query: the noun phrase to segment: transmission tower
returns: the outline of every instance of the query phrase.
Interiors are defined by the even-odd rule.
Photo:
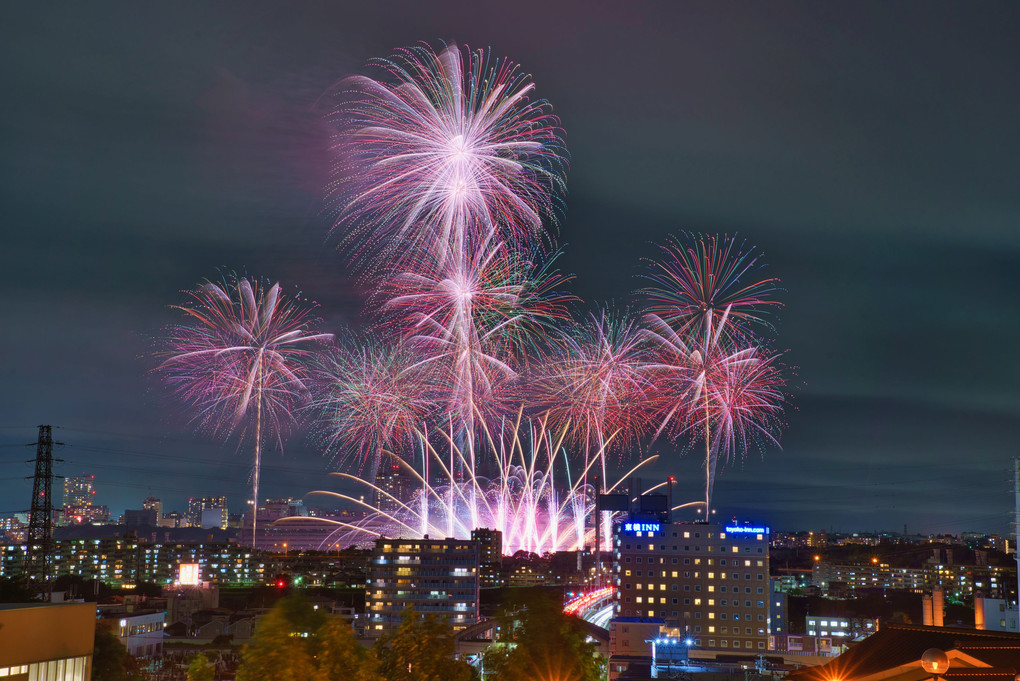
[[[52,426],[40,424],[37,445],[32,501],[30,512],[26,554],[26,575],[41,585],[48,581],[50,574],[50,563],[54,549],[52,535],[54,509],[52,501],[53,462],[63,460],[53,458],[53,444],[62,445],[63,443],[54,443],[52,437]]]

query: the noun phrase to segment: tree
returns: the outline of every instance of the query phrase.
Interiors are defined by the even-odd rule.
[[[350,625],[340,618],[327,616],[316,610],[299,594],[293,594],[279,600],[270,612],[260,620],[251,641],[241,651],[242,662],[237,671],[236,681],[381,681],[374,656],[358,642]]]
[[[559,602],[544,595],[533,600],[517,614],[504,617],[503,631],[508,633],[509,640],[491,647],[485,654],[484,665],[497,681],[598,681],[603,678],[603,660],[597,653],[595,644],[587,641],[587,633],[582,622],[575,617],[565,615]]]
[[[190,663],[187,672],[187,681],[214,681],[215,675],[215,663],[203,653],[201,653],[193,658]]]
[[[430,615],[422,619],[412,607],[404,611],[401,624],[396,630],[380,638],[373,649],[379,661],[379,669],[385,681],[471,681],[474,674],[472,667],[467,663],[455,658],[455,639],[450,625]]]
[[[277,681],[308,681],[316,672],[314,656],[315,635],[323,621],[323,616],[312,608],[301,595],[291,595],[280,600],[274,608],[259,621],[251,641],[243,647],[241,656],[242,660],[236,675],[237,681],[263,681],[268,678]]]
[[[329,618],[318,630],[317,674],[313,681],[381,681],[377,670],[378,662],[371,652],[359,643],[349,623],[341,618]]]

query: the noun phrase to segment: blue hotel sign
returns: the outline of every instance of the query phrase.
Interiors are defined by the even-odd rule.
[[[724,532],[735,534],[769,534],[769,527],[751,527],[735,526],[733,527],[726,527]]]
[[[662,529],[660,523],[644,522],[628,522],[623,524],[623,532],[658,532]]]

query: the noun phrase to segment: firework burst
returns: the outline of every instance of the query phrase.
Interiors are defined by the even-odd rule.
[[[310,405],[316,415],[315,428],[324,451],[336,455],[342,460],[356,462],[357,467],[367,467],[370,479],[374,480],[384,452],[413,448],[416,429],[435,411],[433,376],[405,346],[383,344],[370,339],[360,339],[332,347],[318,360],[314,374],[314,398]]]
[[[329,195],[339,207],[335,228],[343,226],[342,242],[353,247],[361,260],[366,249],[377,249],[389,260],[401,261],[407,253],[434,250],[441,259],[461,251],[470,239],[495,229],[507,243],[529,247],[536,237],[544,242],[542,218],[556,219],[564,186],[566,154],[558,124],[546,101],[530,99],[534,84],[513,62],[451,44],[436,52],[426,44],[399,50],[393,57],[371,63],[383,73],[379,79],[357,76],[344,80],[338,108],[330,114],[337,130],[335,149],[338,159]]]
[[[188,294],[188,302],[175,308],[185,316],[185,322],[168,328],[162,353],[164,359],[159,368],[167,385],[180,400],[194,410],[195,418],[205,430],[220,436],[238,435],[241,441],[250,440],[254,443],[253,492],[257,508],[262,445],[264,440],[271,438],[282,448],[284,436],[294,423],[296,410],[309,396],[307,363],[317,342],[328,340],[332,335],[313,332],[315,321],[311,316],[310,309],[286,298],[277,283],[270,286],[244,278],[234,277],[221,284],[208,281]],[[255,529],[255,518],[253,513],[253,541]]]
[[[636,442],[649,431],[652,422],[648,409],[648,396],[651,391],[647,362],[650,357],[643,332],[629,315],[602,310],[588,316],[568,339],[564,351],[539,371],[534,382],[533,405],[554,422],[570,426],[574,439],[585,454],[586,465],[594,459],[598,460],[603,482],[606,474],[606,452],[614,441],[619,447]]]
[[[507,250],[502,243],[494,242],[491,235],[461,261],[444,263],[432,258],[421,259],[418,271],[398,273],[377,290],[381,325],[392,336],[413,345],[423,362],[446,377],[440,384],[449,386],[446,408],[464,424],[472,424],[478,414],[492,423],[515,410],[519,396],[516,389],[520,370],[537,349],[555,333],[555,322],[568,318],[566,303],[570,298],[556,290],[563,278],[547,267],[537,267],[531,259]]]
[[[729,236],[696,236],[685,234],[678,237],[670,237],[661,248],[661,259],[649,261],[649,272],[645,275],[652,283],[642,291],[647,300],[647,312],[670,324],[682,336],[699,334],[705,327],[706,318],[710,318],[712,327],[732,338],[740,337],[754,338],[754,326],[768,326],[768,314],[781,304],[773,298],[778,290],[779,280],[775,278],[761,278],[760,273],[764,266],[759,262],[760,256],[744,242]]]
[[[770,298],[779,284],[777,279],[758,279],[754,276],[761,265],[731,238],[704,237],[697,240],[688,237],[686,247],[677,239],[671,240],[663,263],[653,263],[649,278],[659,286],[644,289],[650,305],[644,319],[648,341],[655,347],[655,359],[649,368],[655,376],[655,401],[659,431],[703,441],[705,454],[705,511],[708,518],[718,460],[730,460],[738,453],[745,453],[750,441],[768,440],[777,444],[781,424],[778,418],[785,403],[784,382],[780,368],[780,355],[763,350],[763,342],[754,335],[754,327],[766,324],[763,312],[780,303]]]

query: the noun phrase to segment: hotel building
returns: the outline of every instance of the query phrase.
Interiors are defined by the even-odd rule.
[[[769,529],[765,527],[732,526],[691,523],[667,523],[633,519],[620,525],[615,536],[614,565],[618,590],[616,616],[658,618],[688,634],[697,648],[758,653],[767,648],[769,624]]]

